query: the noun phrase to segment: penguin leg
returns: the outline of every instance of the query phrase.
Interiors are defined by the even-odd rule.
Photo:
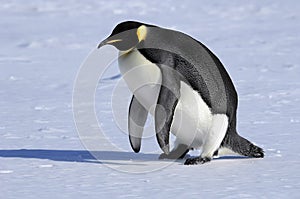
[[[195,157],[189,158],[185,161],[184,165],[189,165],[202,164],[210,161],[213,157],[213,156],[220,146],[224,138],[228,128],[228,117],[224,114],[217,114],[213,116],[212,125],[204,141],[204,143],[202,147],[202,152],[200,156],[199,157]]]
[[[133,94],[133,96],[129,107],[128,120],[128,124],[129,138],[132,149],[137,153],[140,151],[141,144],[141,140],[145,123],[147,119],[148,112],[140,103],[135,97]]]
[[[189,151],[188,146],[183,144],[179,143],[178,139],[175,140],[175,145],[173,149],[172,150],[169,154],[162,153],[159,157],[159,159],[183,159],[185,156]]]
[[[155,110],[155,128],[157,140],[160,147],[164,153],[169,154],[169,141],[170,129],[172,124],[174,112],[180,95],[180,78],[171,67],[164,65],[160,65],[162,76],[162,82]]]

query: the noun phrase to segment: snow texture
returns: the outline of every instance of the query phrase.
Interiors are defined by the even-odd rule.
[[[0,199],[24,198],[164,198],[300,198],[300,157],[299,153],[300,105],[300,37],[300,2],[295,0],[286,1],[258,0],[247,2],[234,0],[230,1],[161,1],[155,0],[144,2],[136,0],[130,1],[101,1],[97,0],[81,1],[73,0],[57,1],[34,0],[25,2],[18,0],[7,0],[0,3],[0,142]],[[100,41],[106,37],[117,23],[128,19],[137,20],[183,31],[203,42],[221,59],[235,84],[239,95],[238,128],[240,134],[265,149],[266,154],[264,159],[255,159],[236,157],[222,157],[204,165],[192,166],[184,166],[182,161],[177,161],[163,169],[142,174],[125,173],[109,167],[109,164],[115,164],[129,160],[147,166],[154,164],[166,164],[166,161],[156,160],[161,152],[153,136],[143,140],[141,154],[134,154],[130,148],[127,135],[121,130],[127,126],[116,127],[114,122],[110,94],[115,85],[120,79],[117,66],[100,82],[96,92],[96,111],[100,122],[111,142],[120,147],[120,151],[100,151],[106,163],[99,163],[85,148],[81,142],[73,121],[72,104],[72,93],[74,80],[81,64],[90,51],[95,48]],[[117,117],[125,122],[130,95],[128,91],[124,92],[118,107]],[[148,125],[153,126],[151,119]],[[153,133],[152,128],[146,129]]]

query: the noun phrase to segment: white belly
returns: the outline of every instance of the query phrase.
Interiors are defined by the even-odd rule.
[[[211,126],[213,116],[209,108],[198,93],[189,86],[183,82],[180,83],[180,97],[175,110],[173,121],[171,128],[171,132],[175,135],[178,142],[184,144],[188,145],[194,148],[198,148],[201,147]],[[119,56],[118,63],[119,61],[119,68],[123,77],[129,88],[142,105],[153,115],[160,88],[161,78],[161,73],[159,67],[146,59],[136,50],[134,50],[124,55]]]
[[[159,93],[161,81],[161,74],[160,70],[157,66],[146,59],[136,50],[132,50],[131,52],[124,54],[120,53],[118,60],[119,65],[119,69],[121,73],[123,78],[131,91],[142,105],[153,115],[155,106],[157,101],[157,98]]]

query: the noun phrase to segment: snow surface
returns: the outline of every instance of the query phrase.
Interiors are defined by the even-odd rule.
[[[300,157],[299,153],[300,105],[300,69],[299,60],[300,1],[251,1],[247,3],[235,0],[229,1],[163,1],[153,0],[148,2],[134,1],[101,1],[97,0],[81,1],[72,0],[58,1],[31,0],[26,2],[19,0],[7,0],[0,3],[0,132],[0,198],[107,198],[240,198],[300,198]],[[111,73],[117,76],[100,82],[96,92],[96,111],[101,125],[112,143],[118,146],[119,151],[96,151],[101,154],[103,162],[99,163],[85,148],[81,142],[74,123],[72,109],[72,91],[77,72],[84,59],[97,44],[108,35],[117,22],[129,19],[137,20],[175,29],[188,33],[202,42],[215,52],[225,65],[233,80],[239,93],[238,126],[240,134],[264,148],[267,156],[263,159],[255,159],[231,157],[220,158],[207,164],[195,166],[184,166],[182,161],[172,162],[156,160],[160,151],[153,136],[142,143],[142,153],[134,154],[130,148],[127,135],[120,130],[125,126],[116,127],[112,116],[110,92],[119,81],[117,66]],[[128,161],[147,167],[154,165],[167,165],[167,167],[153,172],[138,174],[117,171],[119,166]],[[117,104],[120,113],[117,117],[126,121],[126,113],[130,95],[124,91],[121,103]]]

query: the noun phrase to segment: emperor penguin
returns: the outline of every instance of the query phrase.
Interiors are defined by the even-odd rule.
[[[154,122],[157,141],[163,152],[159,158],[173,159],[182,158],[192,149],[200,149],[201,152],[199,156],[186,158],[184,165],[202,164],[210,161],[224,149],[245,156],[257,158],[264,158],[264,150],[237,134],[237,115],[238,97],[232,80],[218,57],[203,44],[185,33],[135,21],[126,21],[118,24],[113,30],[109,37],[99,44],[98,48],[108,44],[116,47],[119,51],[118,63],[120,71],[133,95],[129,106],[128,123],[129,138],[132,149],[136,152],[140,151],[143,129],[149,113],[154,116]],[[169,147],[170,132],[176,136],[174,147],[170,152]]]

